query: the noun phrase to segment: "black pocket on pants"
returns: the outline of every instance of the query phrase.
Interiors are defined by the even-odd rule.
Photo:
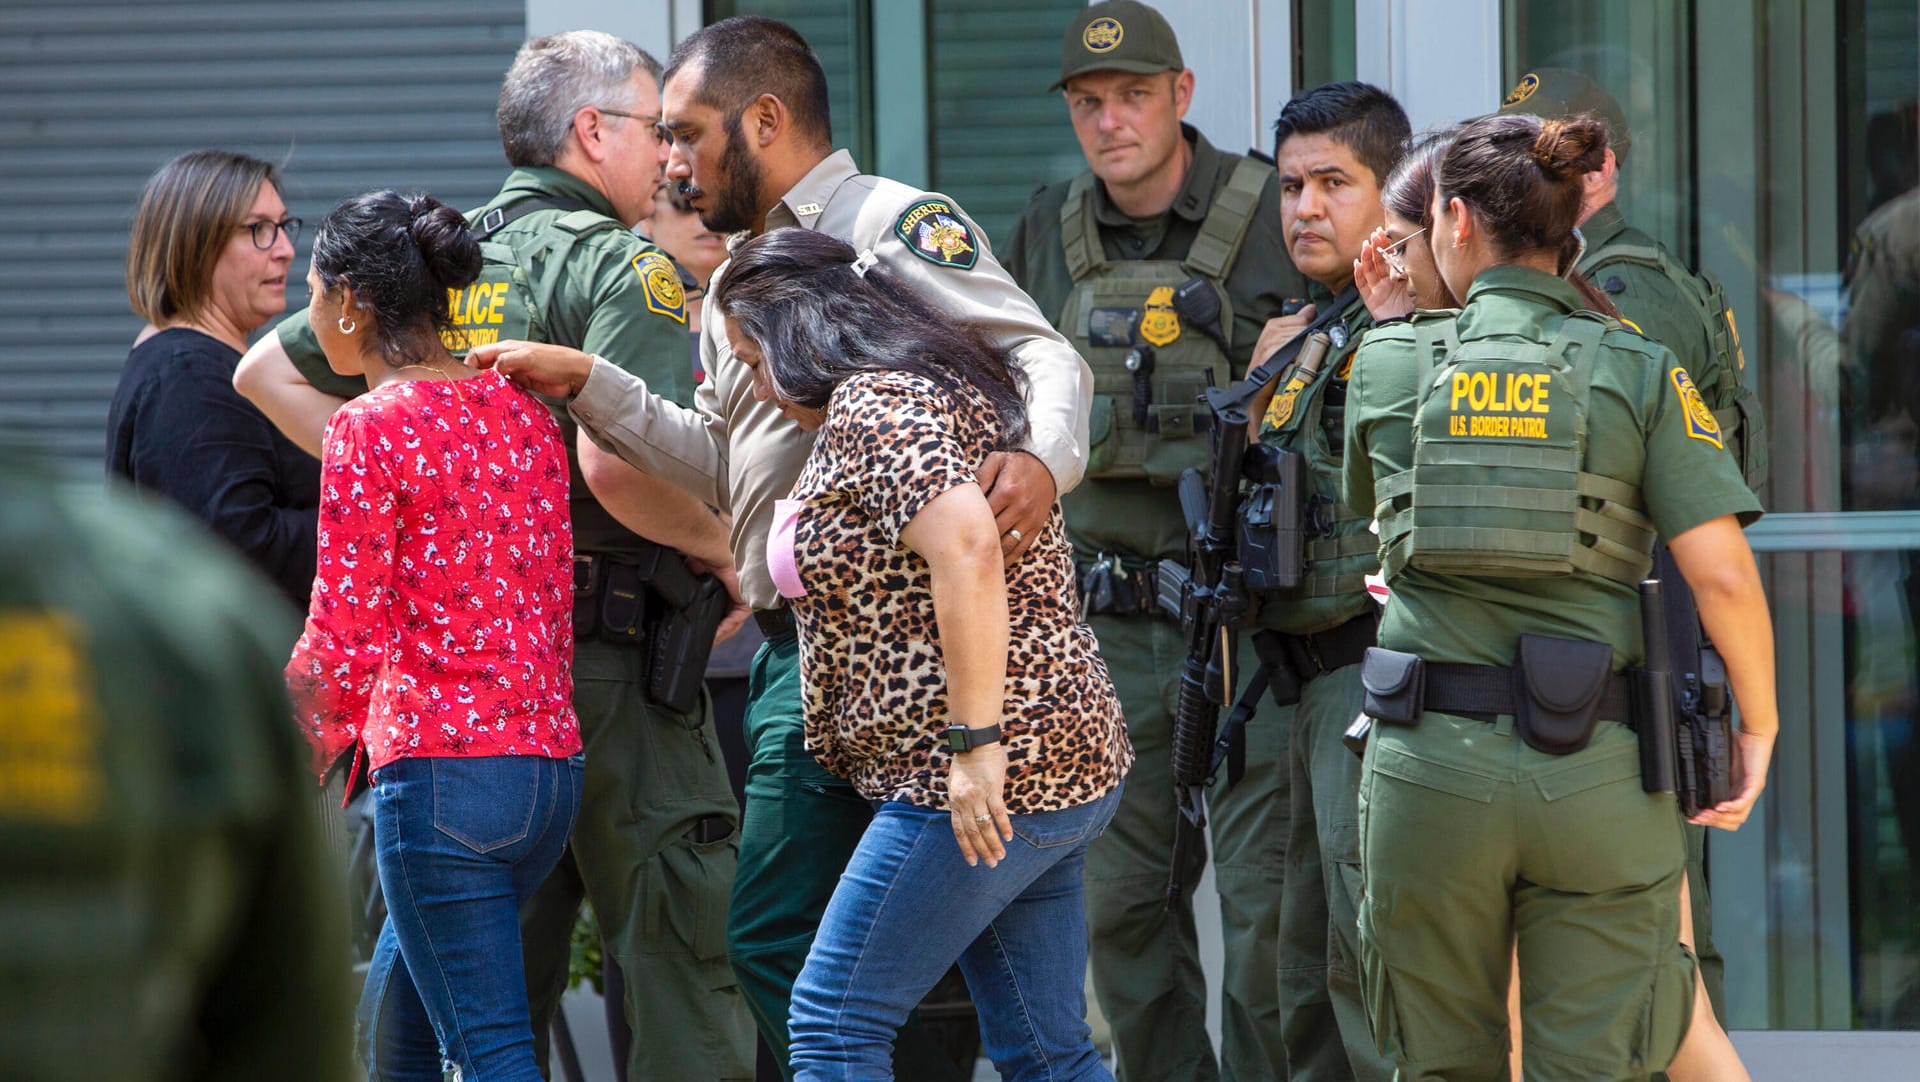
[[[1366,714],[1381,722],[1406,725],[1416,724],[1424,711],[1425,672],[1423,659],[1417,655],[1370,646],[1364,653],[1361,677],[1364,691],[1363,708]]]

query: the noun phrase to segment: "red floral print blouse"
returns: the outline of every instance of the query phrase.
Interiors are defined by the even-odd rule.
[[[285,672],[319,773],[358,741],[374,770],[402,757],[567,756],[581,749],[572,693],[571,548],[568,463],[557,423],[539,401],[492,371],[467,379],[391,382],[346,404],[329,421],[323,442],[317,571],[306,626]]]

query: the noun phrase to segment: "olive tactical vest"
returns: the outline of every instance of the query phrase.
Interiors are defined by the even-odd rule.
[[[560,201],[516,192],[467,215],[481,236],[482,269],[476,281],[463,289],[448,289],[451,328],[441,333],[444,345],[458,357],[472,346],[490,344],[506,339],[546,342],[552,341],[544,317],[571,249],[581,238],[604,229],[623,229],[620,223],[592,209],[572,209],[544,227],[532,242],[519,248],[491,237],[502,226],[530,210],[579,205],[571,200]]]
[[[1205,470],[1209,457],[1208,416],[1198,400],[1209,381],[1224,385],[1238,377],[1229,354],[1234,314],[1223,284],[1236,260],[1272,167],[1242,158],[1217,194],[1184,260],[1109,260],[1104,253],[1095,212],[1095,177],[1085,173],[1074,180],[1061,211],[1061,236],[1073,287],[1056,324],[1091,366],[1095,379],[1088,478],[1145,478],[1172,485],[1187,466]],[[1196,275],[1210,281],[1221,306],[1217,329],[1196,327],[1175,312],[1174,290]],[[1136,372],[1127,366],[1131,354],[1144,373],[1136,401]]]
[[[1749,488],[1757,492],[1765,483],[1769,469],[1764,417],[1754,390],[1743,381],[1745,360],[1731,308],[1718,282],[1708,274],[1693,275],[1652,238],[1629,228],[1620,238],[1583,258],[1578,268],[1582,274],[1597,283],[1604,268],[1624,263],[1648,267],[1663,275],[1706,330],[1710,347],[1703,371],[1689,373],[1712,412],[1729,451],[1733,453]]]
[[[551,323],[555,296],[575,248],[583,239],[604,231],[625,229],[619,222],[572,199],[515,191],[467,215],[480,236],[483,265],[478,280],[461,290],[448,290],[453,327],[442,334],[444,345],[459,357],[471,346],[509,339],[554,343],[557,338]],[[575,547],[578,552],[633,556],[653,545],[617,521],[592,494],[574,452],[577,430],[563,400],[536,394],[552,411],[569,451],[570,492],[569,503]],[[502,238],[497,235],[502,228],[533,213],[566,210],[535,229],[515,231]],[[580,341],[558,341],[578,349]],[[659,262],[671,271],[672,264],[661,258]]]
[[[1409,566],[1432,572],[1490,577],[1559,577],[1582,571],[1634,585],[1648,574],[1656,534],[1636,484],[1585,472],[1592,374],[1601,357],[1600,339],[1620,323],[1590,311],[1570,314],[1551,344],[1508,341],[1459,342],[1453,316],[1415,320],[1413,327],[1424,372],[1415,407],[1412,468],[1378,479],[1376,492],[1382,568],[1390,579]]]

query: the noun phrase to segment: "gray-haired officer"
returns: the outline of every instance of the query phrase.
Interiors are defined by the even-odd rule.
[[[678,565],[683,553],[718,568],[728,563],[724,529],[704,504],[575,438],[561,411],[573,467],[571,511],[575,551],[574,701],[588,754],[582,801],[567,857],[521,912],[530,1004],[543,1063],[547,1024],[566,985],[572,928],[583,896],[591,900],[604,942],[626,976],[626,1016],[633,1032],[627,1074],[633,1080],[750,1079],[753,1073],[752,1025],[725,959],[721,929],[733,877],[738,811],[698,685],[705,652],[675,696],[659,644],[682,607],[645,568]],[[495,198],[467,215],[486,240],[482,278],[453,300],[463,344],[529,338],[577,346],[608,358],[679,401],[691,401],[683,290],[671,260],[627,229],[652,213],[666,147],[658,135],[660,65],[632,44],[594,30],[531,39],[520,51],[504,82],[498,112],[502,141],[514,169]],[[292,315],[244,357],[235,384],[297,442],[316,452],[327,415],[365,384],[333,375],[302,311]]]
[[[0,869],[0,1063],[8,1079],[240,1082],[344,1082],[350,1074],[351,1006],[344,898],[324,843],[281,670],[298,619],[273,586],[184,516],[117,485],[63,483],[0,449]]]
[[[1113,1031],[1117,1072],[1128,1079],[1285,1078],[1287,1070],[1275,973],[1288,823],[1287,724],[1269,697],[1237,736],[1239,749],[1207,795],[1226,949],[1220,1061],[1217,1065],[1205,1025],[1207,999],[1189,895],[1175,911],[1164,902],[1176,827],[1171,745],[1184,639],[1179,621],[1156,604],[1155,578],[1160,561],[1186,559],[1187,526],[1173,484],[1185,467],[1206,468],[1208,431],[1194,422],[1201,389],[1233,382],[1249,365],[1262,331],[1290,297],[1305,298],[1307,286],[1287,256],[1276,173],[1268,164],[1217,149],[1183,119],[1196,83],[1167,19],[1146,4],[1120,0],[1088,7],[1066,28],[1058,82],[1089,171],[1037,189],[1006,244],[1006,268],[1090,363],[1096,378],[1089,479],[1062,501],[1088,615],[1121,696],[1137,758],[1115,819],[1088,851],[1086,881],[1093,988]],[[1175,303],[1182,290],[1203,292],[1218,308],[1217,318],[1198,322]],[[1181,877],[1196,880],[1207,855],[1198,843],[1185,849]]]
[[[1627,223],[1616,203],[1618,166],[1632,146],[1625,114],[1616,100],[1584,73],[1564,68],[1539,68],[1524,74],[1502,102],[1500,113],[1526,113],[1555,120],[1591,113],[1608,125],[1609,141],[1603,169],[1588,175],[1580,226],[1588,247],[1576,268],[1610,297],[1629,326],[1672,350],[1703,398],[1750,488],[1757,494],[1766,481],[1767,457],[1764,420],[1756,394],[1744,380],[1745,358],[1732,309],[1715,279],[1692,272],[1658,240]],[[1688,850],[1687,873],[1695,948],[1703,980],[1716,1011],[1724,1023],[1724,961],[1713,941],[1711,907],[1705,875],[1705,828],[1689,824],[1685,828]],[[1670,602],[1684,595],[1685,585],[1669,568],[1661,577],[1670,583]]]

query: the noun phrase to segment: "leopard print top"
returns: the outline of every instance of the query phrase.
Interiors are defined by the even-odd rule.
[[[927,562],[900,543],[900,533],[926,505],[951,488],[975,482],[974,468],[1001,443],[998,421],[987,399],[971,389],[955,394],[918,375],[894,372],[861,374],[843,383],[830,398],[823,426],[794,490],[793,557],[803,595],[790,599],[799,632],[807,748],[830,770],[849,779],[866,798],[944,808],[949,754],[942,739],[948,720],[946,680]],[[1011,626],[1006,699],[1001,721],[1009,759],[1004,802],[1016,814],[1070,808],[1098,799],[1118,785],[1134,759],[1116,694],[1091,629],[1078,618],[1070,550],[1057,504],[1040,536],[1007,575]]]

